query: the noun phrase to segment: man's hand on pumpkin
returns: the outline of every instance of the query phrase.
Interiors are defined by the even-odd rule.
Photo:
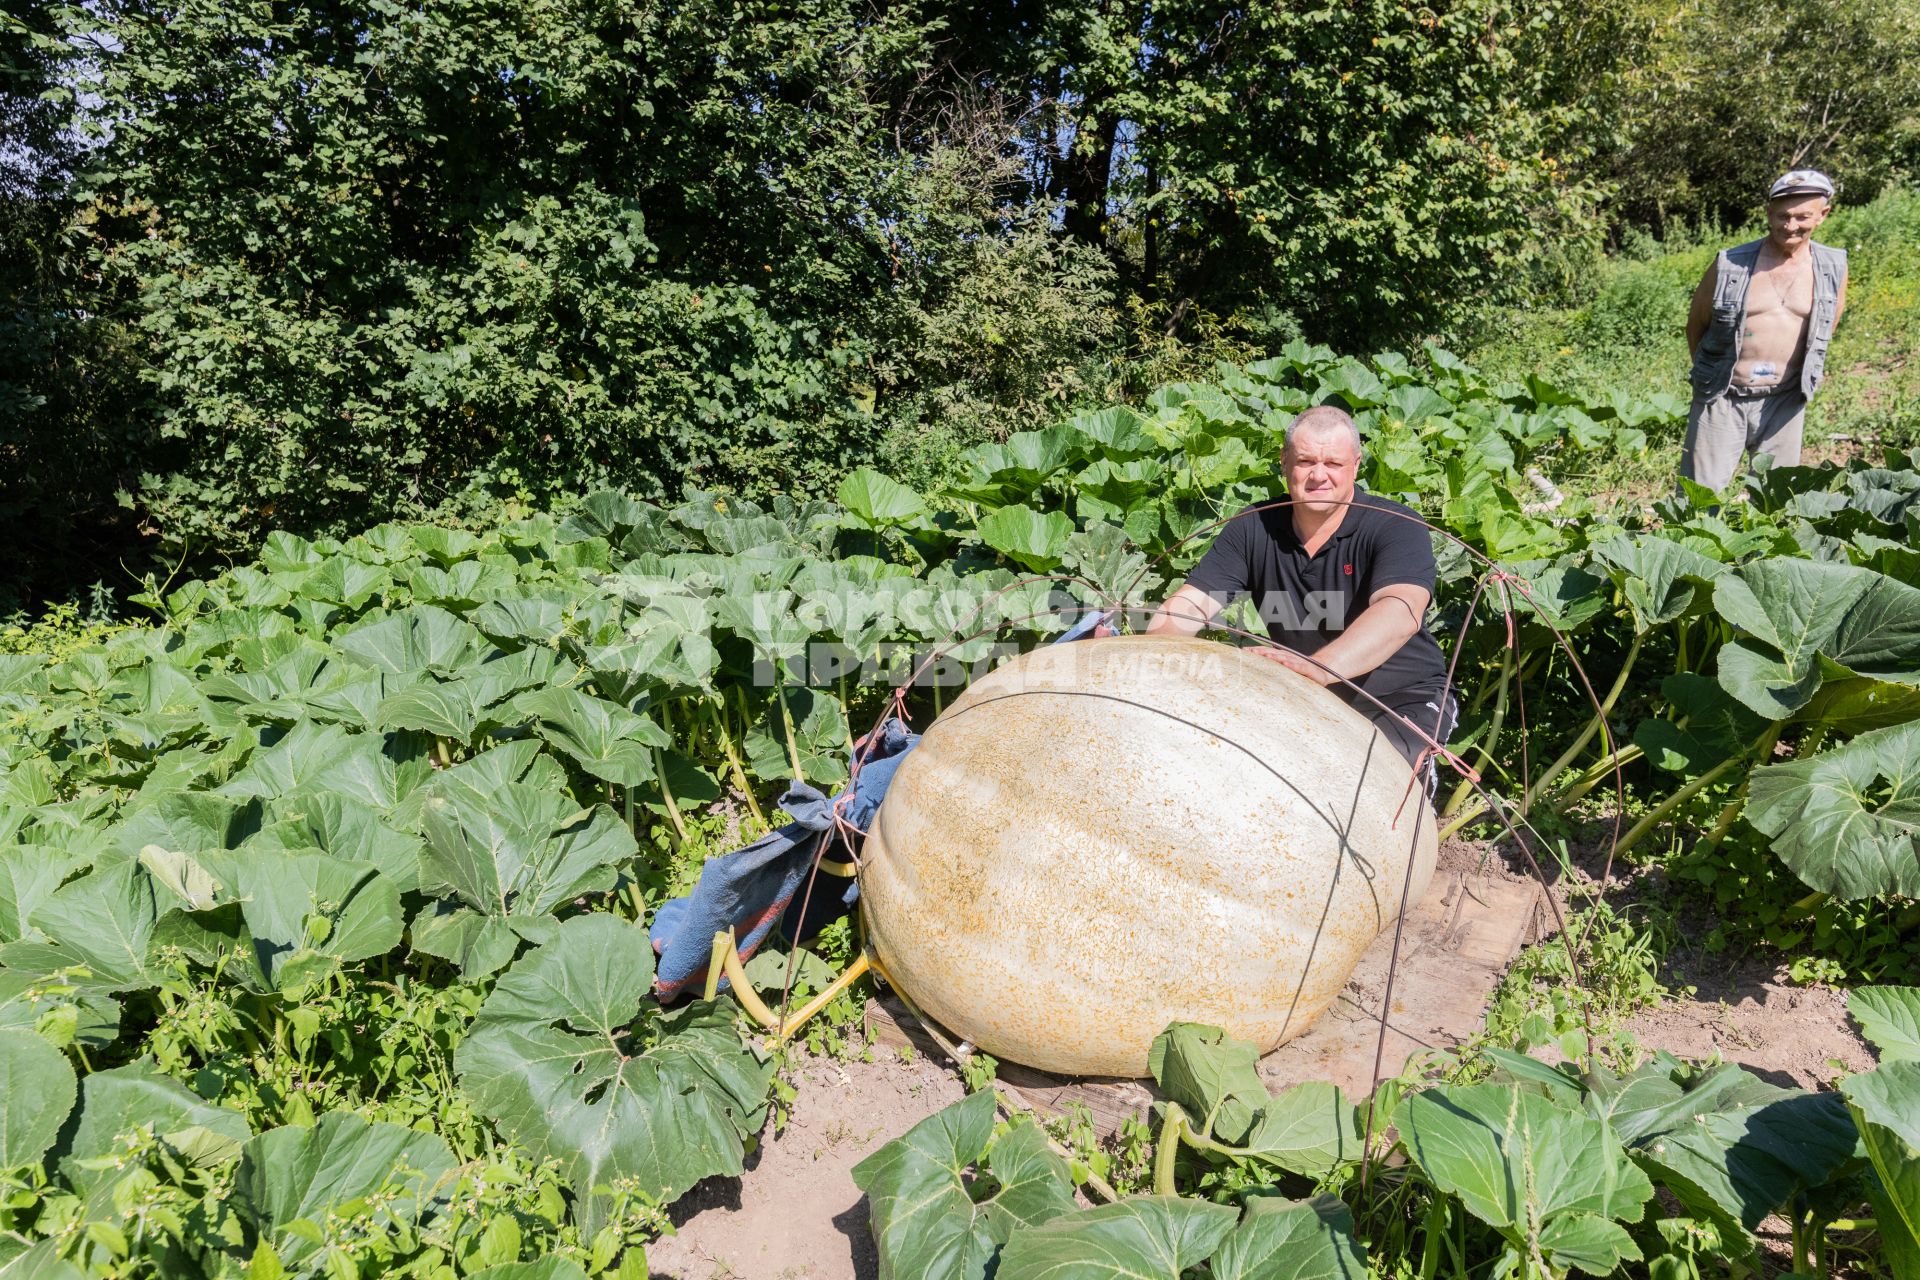
[[[1285,649],[1258,645],[1254,650],[1259,656],[1276,662],[1324,686],[1328,686],[1336,682],[1339,677],[1306,657]]]

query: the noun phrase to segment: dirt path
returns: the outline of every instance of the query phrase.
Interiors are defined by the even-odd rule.
[[[797,1074],[798,1095],[789,1125],[750,1156],[742,1179],[714,1179],[702,1184],[672,1208],[679,1232],[648,1247],[651,1275],[664,1280],[864,1280],[877,1275],[877,1258],[868,1228],[868,1206],[849,1175],[858,1160],[965,1094],[955,1074],[923,1059],[903,1064],[888,1051],[878,1050],[880,1061],[837,1063],[824,1058],[805,1059]]]

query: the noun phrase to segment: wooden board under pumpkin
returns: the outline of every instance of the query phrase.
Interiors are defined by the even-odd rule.
[[[1415,1053],[1457,1046],[1479,1029],[1489,997],[1520,947],[1544,935],[1546,908],[1539,884],[1458,866],[1437,871],[1427,895],[1406,918],[1379,1076],[1397,1075]],[[1264,1057],[1260,1073],[1272,1092],[1306,1080],[1330,1081],[1358,1100],[1371,1092],[1393,935],[1389,930],[1364,954],[1338,999],[1310,1030]],[[1038,1109],[1057,1113],[1076,1103],[1085,1107],[1102,1137],[1118,1131],[1128,1116],[1145,1116],[1157,1095],[1151,1081],[1060,1077],[1002,1061],[997,1076]],[[943,1061],[945,1053],[887,989],[866,1007],[874,1041],[886,1047],[906,1047]]]

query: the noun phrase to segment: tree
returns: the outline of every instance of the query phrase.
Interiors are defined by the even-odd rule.
[[[85,227],[75,225],[69,178],[82,155],[73,126],[73,96],[59,73],[67,55],[54,10],[30,7],[17,15],[0,15],[0,175],[0,525],[9,530],[8,561],[0,570],[0,612],[48,590],[58,593],[101,576],[126,538],[114,488],[136,470],[148,442],[124,332],[100,314],[108,304],[96,278],[85,271]]]
[[[1172,0],[1146,8],[1108,5],[1107,15],[1138,17],[1123,54],[1091,62],[1073,97],[1094,106],[1079,118],[1089,154],[1100,155],[1112,134],[1122,139],[1109,194],[1112,221],[1139,246],[1129,265],[1142,292],[1220,311],[1291,311],[1315,338],[1350,347],[1401,341],[1459,323],[1465,302],[1496,303],[1526,289],[1525,262],[1544,238],[1589,230],[1596,190],[1578,174],[1591,144],[1593,100],[1568,93],[1555,43],[1567,28],[1557,11],[1544,5],[1480,0],[1430,7],[1380,0],[1334,5],[1306,1],[1253,6]]]
[[[1663,230],[1674,217],[1742,225],[1753,217],[1770,182],[1787,168],[1820,167],[1835,176],[1845,199],[1866,200],[1914,165],[1920,140],[1920,9],[1909,0],[1681,0],[1656,6],[1652,48],[1635,67],[1622,106],[1623,127],[1630,141],[1614,162],[1623,213],[1630,219]]]

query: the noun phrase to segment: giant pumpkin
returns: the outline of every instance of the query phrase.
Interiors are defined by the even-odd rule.
[[[1426,890],[1436,859],[1435,820],[1405,761],[1365,718],[1316,683],[1249,652],[1201,639],[1131,636],[1039,648],[981,678],[939,716],[900,766],[864,847],[862,889],[869,939],[883,972],[929,1015],[991,1054],[1059,1074],[1142,1076],[1151,1040],[1174,1019],[1214,1024],[1266,1051],[1305,1030],[1335,997],[1367,946]]]

